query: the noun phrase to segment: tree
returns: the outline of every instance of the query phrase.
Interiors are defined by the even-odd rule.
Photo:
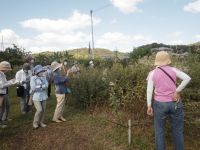
[[[9,61],[13,67],[23,65],[25,56],[29,54],[29,53],[24,51],[26,50],[18,47],[14,44],[13,43],[13,47],[9,47],[4,50],[6,51],[1,51],[0,54],[0,61]]]

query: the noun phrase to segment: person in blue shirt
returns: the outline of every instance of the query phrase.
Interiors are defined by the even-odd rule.
[[[48,83],[48,82],[45,76],[44,72],[47,71],[40,65],[38,65],[34,67],[34,71],[35,75],[31,77],[30,85],[32,93],[33,93],[33,102],[36,109],[36,112],[34,117],[33,126],[35,129],[39,127],[46,127],[46,124],[43,123],[44,119],[44,115],[46,107],[46,101],[48,97],[47,95]]]
[[[53,71],[53,81],[55,85],[55,92],[57,100],[57,104],[54,115],[52,121],[59,123],[59,122],[66,121],[66,120],[63,116],[64,108],[66,101],[66,93],[68,93],[67,82],[68,84],[68,74],[67,76],[68,72],[66,75],[63,75],[61,70],[62,64],[59,63],[55,61],[53,63],[52,61],[51,67]]]

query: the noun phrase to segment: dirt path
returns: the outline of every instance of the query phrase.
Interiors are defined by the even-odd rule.
[[[96,120],[92,119],[89,115],[81,115],[73,118],[73,120],[68,120],[67,122],[57,123],[50,122],[46,128],[33,129],[32,127],[27,129],[22,132],[24,133],[18,133],[10,138],[0,145],[0,150],[36,150],[34,149],[41,150],[89,150],[102,149],[100,150],[107,149],[111,149],[120,150],[125,149],[121,147],[124,147],[113,142],[113,138],[109,138],[104,137],[105,133],[110,133],[112,126],[107,125],[106,127]]]
[[[13,126],[9,127],[13,129],[11,129],[1,133],[7,134],[7,140],[3,140],[0,144],[0,150],[128,150],[150,150],[154,148],[153,133],[152,126],[147,124],[147,127],[141,130],[140,127],[134,127],[133,132],[133,138],[131,147],[128,147],[127,142],[127,130],[119,127],[115,125],[103,121],[104,114],[97,114],[93,116],[87,113],[73,113],[67,117],[67,122],[58,123],[54,123],[49,121],[46,128],[41,128],[34,130],[31,125],[32,123],[32,118],[27,120],[27,126],[22,127],[22,131],[17,127]],[[185,134],[185,139],[186,149],[191,150],[195,149],[200,146],[198,141],[200,128],[198,128],[198,125],[190,125],[186,124],[184,128],[190,131]],[[11,133],[16,129],[16,134]],[[170,139],[168,143],[172,143]],[[168,145],[169,149],[172,147]],[[0,136],[0,138],[4,136]],[[47,119],[50,120],[50,118]]]
[[[25,131],[23,132],[25,133],[18,134],[12,138],[4,144],[3,143],[2,149],[23,150],[37,149],[38,150],[64,150],[62,149],[71,150],[86,150],[91,149],[90,146],[93,142],[92,136],[91,135],[95,134],[93,129],[91,128],[89,124],[81,127],[80,124],[76,126],[77,125],[72,124],[72,122],[64,122],[66,123],[62,123],[56,124],[57,123],[52,123],[45,128],[40,128],[35,130],[31,128]]]

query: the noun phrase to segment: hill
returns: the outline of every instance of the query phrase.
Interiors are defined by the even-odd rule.
[[[35,56],[40,54],[48,56],[53,55],[55,53],[63,53],[68,52],[69,55],[71,55],[76,58],[88,58],[89,56],[88,52],[88,48],[77,48],[79,49],[74,49],[62,51],[55,52],[49,51],[42,52],[37,54],[34,54]],[[112,58],[117,56],[118,57],[121,59],[123,58],[127,58],[129,54],[127,53],[118,52],[109,50],[107,49],[99,48],[95,48],[94,54],[95,56],[95,58]]]
[[[161,43],[155,43],[144,45],[141,46],[134,49],[130,54],[130,58],[136,60],[136,61],[141,58],[145,56],[149,56],[148,57],[153,53],[158,51],[165,50],[172,52],[175,55],[179,55],[192,54],[196,54],[198,50],[199,52],[200,46],[200,42],[198,42],[193,44],[187,45],[168,45]]]
[[[200,46],[200,41],[198,42],[192,44],[192,45],[199,46]]]
[[[112,58],[116,56],[116,54],[119,58],[123,58],[128,56],[128,53],[125,53],[113,51],[106,49],[101,48],[97,48],[94,50],[94,54],[96,58],[103,58],[110,57]],[[77,58],[77,57],[80,58],[88,58],[88,48],[80,48],[78,49],[68,50],[69,54],[70,54]]]

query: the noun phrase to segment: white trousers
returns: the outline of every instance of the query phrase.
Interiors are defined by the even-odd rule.
[[[58,120],[60,117],[63,117],[64,107],[66,102],[65,95],[66,94],[56,94],[57,102],[57,104],[53,118],[54,121]]]

